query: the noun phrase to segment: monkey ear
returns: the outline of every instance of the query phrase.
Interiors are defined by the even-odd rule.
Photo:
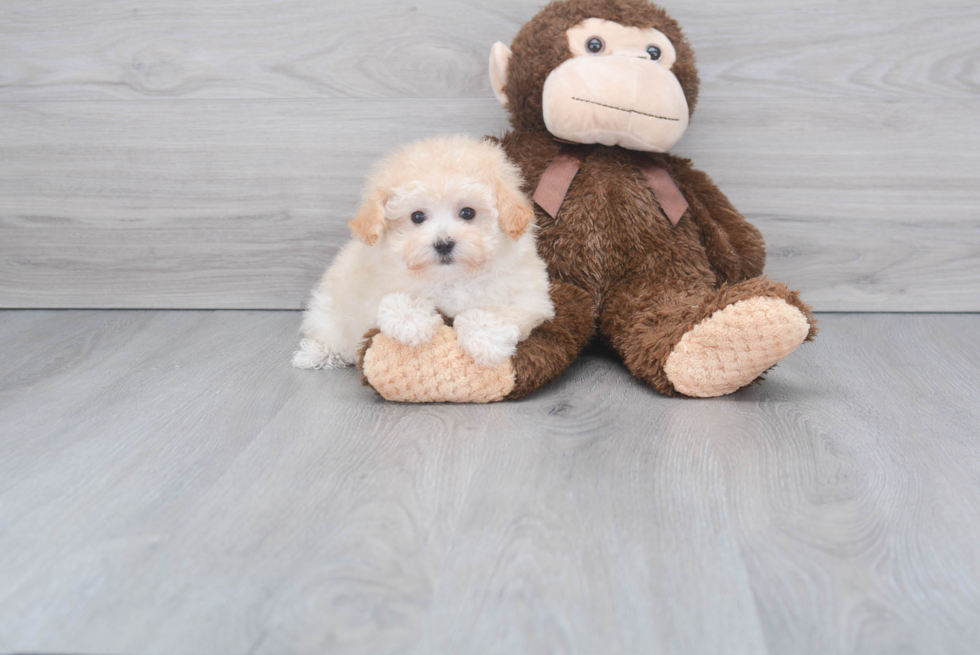
[[[490,80],[495,96],[502,105],[507,106],[508,102],[507,97],[503,90],[507,82],[508,69],[512,53],[509,47],[505,44],[501,42],[495,42],[491,49],[489,66]]]
[[[516,240],[524,234],[534,219],[534,210],[532,204],[520,190],[501,181],[497,187],[497,206],[501,228],[507,235]]]
[[[383,234],[386,226],[385,209],[385,195],[379,192],[375,192],[362,203],[355,216],[349,220],[349,227],[356,238],[368,245],[374,245]]]

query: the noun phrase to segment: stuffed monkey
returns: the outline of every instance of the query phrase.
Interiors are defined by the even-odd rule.
[[[783,284],[761,277],[766,253],[760,232],[744,219],[705,173],[692,168],[691,161],[667,154],[685,132],[697,99],[699,80],[692,50],[678,24],[661,9],[645,0],[564,0],[551,3],[521,29],[510,48],[495,43],[490,58],[490,75],[495,94],[509,112],[513,129],[500,140],[508,155],[523,169],[527,192],[536,202],[538,250],[548,265],[557,317],[535,329],[511,359],[508,379],[488,394],[487,371],[466,359],[453,346],[407,348],[379,334],[367,334],[359,363],[363,380],[387,399],[404,401],[435,400],[462,402],[516,399],[535,391],[561,374],[592,339],[601,338],[612,346],[631,372],[663,394],[696,397],[721,396],[749,385],[816,333],[811,309]]]

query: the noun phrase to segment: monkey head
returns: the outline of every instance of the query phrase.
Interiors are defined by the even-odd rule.
[[[699,81],[693,53],[678,24],[661,9],[645,0],[559,0],[548,5],[519,31],[511,48],[500,42],[493,45],[490,60],[490,76],[495,95],[508,109],[515,129],[546,130],[560,140],[586,144],[618,145],[635,151],[666,152],[684,135],[696,102]]]

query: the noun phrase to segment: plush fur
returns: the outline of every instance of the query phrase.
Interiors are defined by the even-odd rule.
[[[693,113],[697,100],[699,80],[693,52],[680,27],[663,9],[643,1],[627,0],[569,0],[550,3],[520,30],[511,46],[513,53],[505,91],[512,124],[515,130],[545,131],[541,98],[545,81],[550,72],[572,56],[565,35],[566,31],[589,18],[598,18],[616,22],[627,27],[654,28],[666,35],[674,46],[678,57],[672,69],[684,90],[690,112]]]
[[[430,342],[443,325],[442,315],[456,318],[458,347],[478,366],[496,367],[514,354],[517,342],[554,315],[545,265],[536,252],[530,204],[520,191],[521,175],[496,144],[459,136],[431,139],[406,146],[379,162],[367,186],[364,202],[349,225],[357,238],[344,248],[313,293],[302,323],[303,340],[292,361],[298,368],[325,368],[354,364],[362,336],[374,327],[396,342],[413,349]]]
[[[760,379],[761,374],[800,344],[816,335],[815,321],[809,307],[783,284],[761,277],[766,253],[761,235],[738,212],[707,175],[693,168],[689,160],[666,154],[639,153],[616,146],[597,145],[582,165],[555,219],[537,207],[538,248],[548,265],[556,317],[533,331],[518,347],[512,363],[516,382],[506,398],[517,399],[554,380],[592,339],[601,337],[617,351],[630,371],[666,395],[708,396],[729,393]],[[692,113],[697,100],[698,78],[693,53],[678,25],[663,10],[643,0],[568,0],[549,4],[518,32],[504,77],[492,71],[507,59],[506,48],[494,48],[490,74],[495,84],[505,81],[497,97],[504,96],[514,129],[499,140],[511,159],[519,164],[526,180],[524,192],[533,193],[542,175],[564,144],[547,131],[542,117],[542,90],[549,73],[572,56],[565,31],[593,17],[632,27],[653,28],[668,36],[677,54],[673,69]],[[650,159],[666,168],[690,205],[676,227],[668,221],[639,167]]]

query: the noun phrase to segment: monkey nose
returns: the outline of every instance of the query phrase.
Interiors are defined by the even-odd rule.
[[[455,243],[451,238],[446,240],[440,240],[435,242],[434,247],[437,253],[444,256],[449,254],[454,249]]]

